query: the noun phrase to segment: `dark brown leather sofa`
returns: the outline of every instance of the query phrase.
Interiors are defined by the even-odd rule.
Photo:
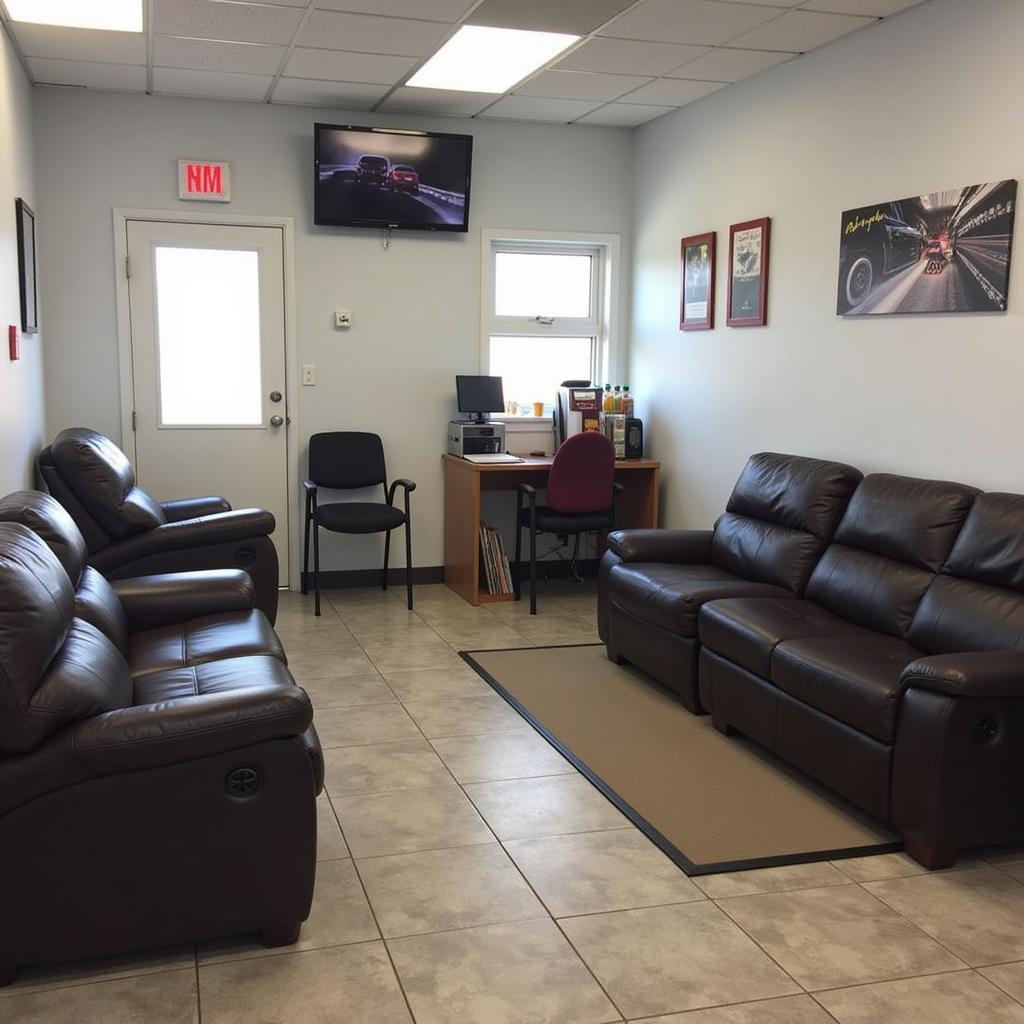
[[[982,493],[960,484],[880,474],[867,476],[855,490],[830,543],[815,561],[801,596],[735,596],[703,603],[698,613],[699,693],[717,729],[742,732],[899,829],[909,854],[931,869],[950,865],[961,848],[1018,841],[1024,837],[1024,809],[1017,796],[1024,775],[1024,496]],[[601,600],[609,614],[608,655],[619,657],[615,612],[620,575],[629,566],[610,553]],[[627,536],[618,536],[611,551],[629,550]]]
[[[200,497],[158,502],[136,485],[135,471],[122,451],[106,436],[86,428],[72,428],[63,431],[37,457],[37,471],[40,483],[68,510],[86,541],[89,563],[109,579],[123,579],[166,572],[240,567],[252,576],[256,589],[256,605],[274,624],[278,597],[278,557],[270,535],[275,527],[274,515],[263,509],[234,510],[223,497]]]
[[[309,699],[287,670],[280,644],[262,613],[255,609],[252,579],[241,570],[218,570],[110,583],[85,563],[85,544],[67,513],[46,494],[23,492],[0,500],[0,865],[0,984],[11,982],[19,966],[258,931],[269,946],[294,942],[310,909],[315,869],[317,796],[324,770]]]

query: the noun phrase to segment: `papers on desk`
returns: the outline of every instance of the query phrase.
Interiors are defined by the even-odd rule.
[[[471,454],[462,456],[465,460],[475,464],[490,464],[519,463],[525,461],[521,458],[507,453],[490,453],[486,454]]]

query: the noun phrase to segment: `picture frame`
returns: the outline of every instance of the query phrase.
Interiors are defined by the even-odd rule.
[[[712,231],[681,238],[680,250],[680,330],[709,330],[714,328],[714,317],[716,266],[715,260],[716,232]]]
[[[16,198],[17,245],[19,274],[19,288],[21,319],[21,329],[23,334],[34,334],[38,332],[37,290],[36,285],[36,250],[35,213],[22,198]]]
[[[767,292],[769,267],[771,218],[767,217],[735,224],[730,226],[728,305],[726,326],[735,327],[764,326],[767,322]]]

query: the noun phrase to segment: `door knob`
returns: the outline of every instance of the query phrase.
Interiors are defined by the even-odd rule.
[[[281,401],[282,395],[280,391],[275,391],[270,392],[269,398],[271,402],[277,403]]]
[[[278,415],[275,415],[270,418],[270,422],[271,426],[275,427],[279,427],[284,424],[284,420],[282,416]]]

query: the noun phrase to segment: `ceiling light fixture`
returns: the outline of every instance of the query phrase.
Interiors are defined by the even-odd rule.
[[[581,38],[573,35],[477,26],[462,26],[406,84],[413,87],[488,93],[503,93]]]
[[[143,32],[143,0],[38,0],[4,0],[10,19],[15,21],[63,27],[134,32]]]

